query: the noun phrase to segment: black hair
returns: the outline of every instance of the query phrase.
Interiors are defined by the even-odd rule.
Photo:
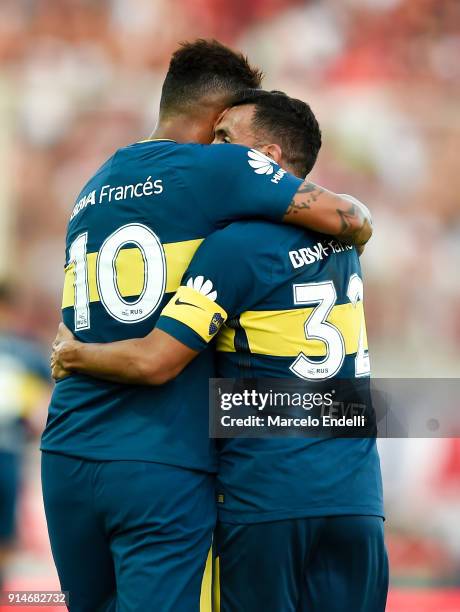
[[[281,146],[284,158],[295,171],[296,175],[303,178],[311,171],[316,161],[322,142],[321,131],[317,120],[312,110],[308,104],[300,100],[292,98],[280,91],[269,91],[251,89],[236,95],[231,102],[231,106],[254,105],[255,111],[252,124],[257,131],[264,133]]]
[[[199,39],[195,41],[182,43],[172,56],[167,74],[163,84],[160,105],[160,111],[163,115],[183,112],[195,107],[197,103],[207,95],[218,93],[228,94],[229,98],[241,90],[260,87],[263,75],[259,69],[251,66],[244,55],[234,51],[215,40]]]

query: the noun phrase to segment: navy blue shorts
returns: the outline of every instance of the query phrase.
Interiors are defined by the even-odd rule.
[[[384,541],[383,518],[370,516],[338,516],[334,517],[296,519],[247,525],[219,524],[216,531],[215,544],[216,563],[215,608],[221,612],[384,612],[388,588],[388,564]]]
[[[20,474],[20,455],[16,453],[0,451],[0,545],[5,544],[9,544],[13,539],[15,535],[16,513],[17,498],[18,494]]]
[[[75,612],[101,612],[116,610],[120,612],[193,612],[199,610],[200,591],[207,556],[211,543],[215,519],[214,480],[212,475],[161,464],[132,461],[93,462],[45,452],[42,456],[42,487],[51,546],[62,589],[70,592],[70,611]]]

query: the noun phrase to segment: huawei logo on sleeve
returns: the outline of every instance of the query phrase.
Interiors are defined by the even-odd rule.
[[[249,165],[253,168],[255,173],[263,175],[269,175],[273,174],[274,169],[273,165],[274,163],[272,159],[266,156],[255,149],[251,149],[248,153],[249,160],[248,161]]]
[[[217,292],[213,288],[213,283],[209,280],[205,280],[203,276],[200,275],[195,278],[189,278],[186,284],[188,288],[192,288],[194,289],[212,301],[216,301],[217,297]]]

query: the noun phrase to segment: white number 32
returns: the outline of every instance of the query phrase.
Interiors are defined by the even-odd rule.
[[[338,328],[327,321],[329,315],[335,305],[337,298],[335,287],[332,281],[294,285],[294,304],[299,305],[314,305],[315,307],[304,324],[306,340],[321,340],[326,346],[326,356],[320,361],[312,360],[302,352],[297,357],[290,367],[291,371],[299,377],[308,380],[321,380],[333,377],[337,374],[342,366],[345,356],[345,344],[342,334]],[[367,376],[370,372],[370,364],[368,352],[364,346],[364,338],[365,324],[363,315],[360,326],[358,345],[355,361],[355,377]],[[363,285],[362,280],[356,273],[350,277],[346,295],[355,308],[363,298]]]

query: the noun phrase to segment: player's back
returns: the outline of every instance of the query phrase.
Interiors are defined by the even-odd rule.
[[[248,307],[240,314],[229,319],[216,340],[222,366],[244,378],[245,367],[260,376],[287,377],[295,376],[304,380],[319,381],[335,377],[347,378],[369,376],[370,368],[363,305],[363,285],[360,264],[355,248],[341,243],[330,237],[296,228],[279,226],[264,222],[238,222],[219,232],[231,243],[233,251],[247,262],[245,275],[252,277],[251,291],[245,293],[244,301]]]
[[[355,249],[323,235],[264,222],[238,222],[214,234],[202,244],[183,280],[190,286],[200,276],[212,282],[217,304],[230,317],[217,338],[218,376],[228,378],[291,378],[309,381],[324,381],[331,378],[353,379],[357,377],[369,377],[370,369],[363,306],[363,286],[359,259]],[[257,522],[299,517],[345,514],[383,514],[382,495],[378,455],[374,439],[290,438],[279,439],[240,438],[221,440],[218,499],[220,519],[229,522]]]
[[[82,190],[72,211],[67,232],[65,281],[62,307],[64,322],[82,342],[106,342],[144,336],[152,330],[163,306],[179,285],[181,277],[195,251],[205,236],[239,216],[265,214],[270,218],[280,219],[300,181],[287,179],[283,188],[266,182],[252,186],[265,194],[251,207],[251,186],[247,202],[238,195],[245,180],[260,181],[248,164],[247,149],[240,147],[215,147],[196,145],[180,145],[172,141],[147,141],[120,149],[96,173]],[[207,416],[208,378],[214,373],[212,355],[206,350],[176,379],[160,387],[130,386],[101,381],[82,375],[72,375],[57,384],[52,398],[47,425],[42,442],[42,449],[89,459],[132,459],[156,461],[206,470],[215,468],[213,449],[207,435]]]
[[[180,172],[187,172],[187,151],[171,142],[138,143],[120,150],[103,165],[82,191],[72,212],[67,233],[65,282],[62,307],[64,323],[84,342],[107,342],[145,336],[155,325],[156,315],[170,292],[174,291],[188,261],[209,229],[205,219],[199,219],[199,210],[191,203],[185,215],[181,202],[190,198]],[[182,460],[178,443],[171,435],[169,450],[165,444],[166,432],[188,408],[183,391],[200,396],[203,390],[197,371],[207,376],[212,366],[210,355],[205,353],[193,366],[196,375],[190,378],[188,369],[179,378],[159,388],[120,385],[80,375],[72,375],[57,384],[52,398],[49,417],[42,444],[43,449],[91,459],[148,459],[177,463]],[[208,469],[211,465],[209,447],[196,448],[196,457],[184,459],[194,467]],[[199,412],[188,430],[193,435],[194,426],[203,427]],[[151,428],[153,412],[162,427]]]

